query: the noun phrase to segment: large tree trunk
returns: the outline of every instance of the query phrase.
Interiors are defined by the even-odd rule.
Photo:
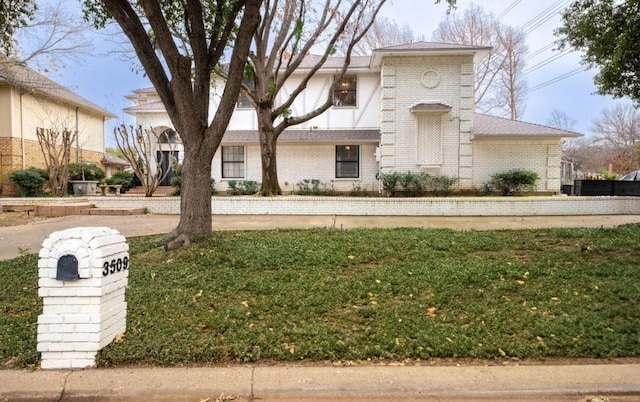
[[[261,149],[262,180],[261,191],[261,196],[270,196],[281,195],[282,191],[279,185],[277,171],[276,145],[278,136],[274,128],[271,118],[271,104],[264,108],[258,110],[258,117],[260,129],[259,134]]]
[[[212,233],[211,182],[212,175],[211,162],[213,155],[209,147],[203,147],[196,144],[185,148],[185,156],[182,168],[181,203],[181,212],[179,224],[169,236],[176,239],[167,246],[173,248],[188,246],[191,240],[202,238]]]
[[[276,147],[277,143],[275,135],[273,135],[273,131],[267,132],[261,130],[260,136],[262,168],[262,175],[261,196],[270,196],[281,195],[282,191],[279,185],[277,172],[276,153]]]

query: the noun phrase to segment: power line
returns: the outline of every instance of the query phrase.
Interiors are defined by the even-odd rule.
[[[551,48],[555,45],[555,42],[552,42],[548,44],[534,52],[528,55],[527,55],[526,59],[528,60],[533,58]]]
[[[538,90],[575,75],[587,69],[585,67],[581,67],[561,75],[530,88],[524,93],[528,93],[527,94]]]
[[[498,20],[500,19],[509,12],[523,0],[514,0],[509,6],[496,17]]]
[[[527,34],[533,31],[538,28],[551,19],[556,16],[557,13],[564,8],[569,4],[571,0],[558,0],[549,7],[527,22],[520,28]]]
[[[569,49],[565,50],[560,53],[553,55],[542,61],[532,66],[525,71],[525,75],[532,72],[547,65],[552,62],[557,60],[571,53],[573,51]]]

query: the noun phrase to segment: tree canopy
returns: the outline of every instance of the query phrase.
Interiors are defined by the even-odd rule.
[[[37,6],[34,0],[0,0],[0,48],[5,54],[9,54],[13,47],[13,36],[16,30],[21,27],[26,25],[36,10]]]
[[[208,235],[212,232],[211,211],[211,162],[225,132],[237,101],[252,37],[259,23],[261,0],[194,0],[172,1],[142,0],[82,0],[89,20],[101,28],[110,20],[114,20],[131,43],[141,64],[163,103],[168,115],[184,146],[184,158],[182,168],[181,208],[180,221],[177,227],[168,237],[176,239],[169,246],[188,246],[191,240]],[[214,116],[210,119],[209,108],[214,72],[225,60],[226,53],[229,57],[226,84]]]
[[[595,79],[599,94],[607,94],[617,97],[628,97],[640,105],[640,0],[579,0],[572,3],[562,14],[563,25],[555,32],[559,37],[558,43],[563,47],[570,47],[584,52],[583,63],[592,68],[597,66],[600,70]]]

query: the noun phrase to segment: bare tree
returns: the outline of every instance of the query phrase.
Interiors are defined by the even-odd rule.
[[[170,129],[161,131],[150,129],[144,129],[140,126],[136,127],[121,125],[113,130],[118,150],[130,164],[135,174],[141,182],[145,192],[145,197],[151,197],[160,185],[171,172],[175,164],[174,158],[177,141],[177,134]]]
[[[603,109],[599,116],[594,119],[591,131],[595,134],[594,143],[603,145],[617,152],[621,152],[633,148],[635,144],[640,142],[640,110],[635,108],[632,103],[620,103],[610,107]]]
[[[36,128],[36,133],[49,175],[49,185],[54,196],[62,196],[67,194],[68,183],[69,179],[69,169],[71,154],[71,148],[76,140],[77,132],[66,127],[66,125],[61,127],[41,128]]]
[[[374,22],[361,41],[354,46],[352,54],[355,56],[366,56],[371,54],[374,49],[409,43],[415,41],[415,35],[409,24],[399,25],[394,21],[380,15],[374,19]]]
[[[490,54],[476,65],[474,92],[475,96],[475,106],[480,112],[495,114],[516,119],[521,115],[525,105],[525,99],[524,94],[527,88],[526,78],[524,74],[525,64],[524,57],[527,51],[525,34],[520,30],[501,23],[490,13],[485,12],[480,6],[472,6],[460,14],[455,12],[448,14],[433,33],[433,40],[441,42],[492,47]]]
[[[81,15],[73,9],[65,8],[63,0],[59,0],[55,3],[37,8],[29,20],[22,26],[15,30],[12,38],[13,42],[12,57],[17,62],[27,64],[33,68],[42,71],[56,70],[70,63],[81,63],[83,58],[89,54],[93,48],[89,35],[92,30],[83,20]]]
[[[613,154],[612,150],[602,146],[598,145],[593,142],[593,138],[589,137],[583,137],[568,141],[563,144],[563,159],[572,163],[577,177],[585,177],[590,173],[598,173],[608,168],[608,164]]]
[[[298,116],[293,116],[291,107],[296,99],[304,90],[312,77],[321,68],[336,49],[342,47],[346,50],[334,77],[334,82],[340,82],[344,76],[350,63],[354,46],[361,40],[373,22],[378,12],[386,0],[314,0],[264,0],[262,7],[263,20],[254,35],[255,52],[250,53],[246,76],[251,82],[251,86],[245,85],[243,93],[252,101],[257,113],[262,160],[262,182],[261,195],[268,196],[282,194],[277,177],[276,154],[276,143],[281,133],[287,128],[307,121],[323,113],[333,105],[333,91],[328,91],[326,99],[314,109]],[[289,87],[283,92],[284,85],[304,61],[307,72],[295,87]],[[322,55],[314,56],[308,55],[314,46],[321,46],[326,49]]]
[[[546,120],[546,124],[552,127],[560,129],[569,131],[573,131],[576,123],[576,120],[572,118],[565,112],[561,110],[554,108],[551,113],[549,118]]]

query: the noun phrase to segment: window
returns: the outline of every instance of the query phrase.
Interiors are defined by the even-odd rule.
[[[357,98],[357,77],[354,75],[346,75],[339,81],[334,79],[333,94],[333,105],[339,107],[355,107]]]
[[[336,148],[336,178],[359,178],[359,145],[338,145]]]
[[[159,139],[160,143],[165,144],[174,144],[178,142],[177,135],[177,134],[173,129],[169,128],[165,130],[160,134]]]
[[[246,89],[242,86],[238,100],[237,104],[237,108],[242,109],[253,109],[254,105],[251,99],[247,94],[243,93]],[[244,76],[243,81],[243,85],[250,89],[253,92],[255,92],[255,81]]]
[[[222,146],[222,178],[244,178],[244,146]]]

